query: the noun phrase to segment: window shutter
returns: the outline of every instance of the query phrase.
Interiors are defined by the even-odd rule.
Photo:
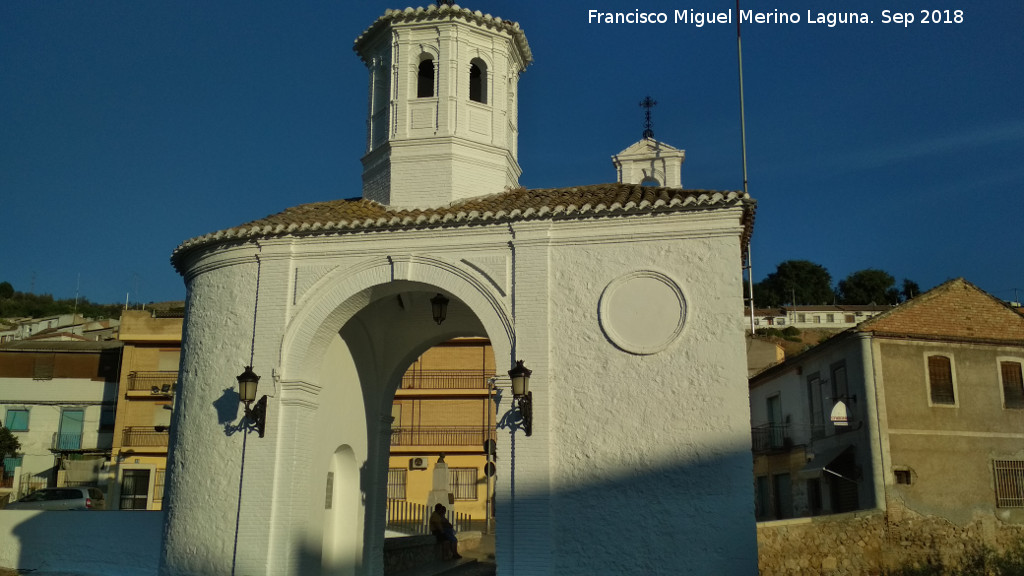
[[[1022,366],[1020,362],[1008,362],[1001,362],[1001,371],[1004,396],[1004,406],[1007,408],[1024,408],[1024,376],[1022,376]]]
[[[934,404],[955,404],[953,384],[950,359],[944,356],[929,356],[928,361],[929,378],[931,399]]]

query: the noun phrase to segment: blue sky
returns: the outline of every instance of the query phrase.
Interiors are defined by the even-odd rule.
[[[72,298],[76,291],[96,302],[183,300],[185,284],[168,263],[172,250],[188,238],[241,224],[296,204],[359,196],[368,74],[351,47],[354,39],[388,8],[405,8],[388,2],[321,1],[5,0],[0,8],[0,278],[20,289]],[[759,201],[753,244],[754,279],[760,280],[784,259],[807,259],[826,266],[836,283],[853,271],[874,266],[927,288],[961,275],[1002,299],[1024,298],[1024,207],[1019,199],[1024,186],[1024,3],[1015,0],[945,3],[939,8],[963,11],[963,23],[922,24],[920,10],[936,2],[743,0],[743,10],[797,12],[800,24],[743,24],[743,51],[750,194]],[[735,23],[696,26],[671,22],[675,10],[720,11],[735,8],[732,0],[640,0],[634,3],[569,0],[552,3],[479,0],[464,6],[521,23],[536,59],[520,80],[520,161],[524,187],[554,187],[614,181],[610,157],[640,138],[644,124],[638,102],[648,94],[660,103],[654,110],[654,136],[688,152],[682,178],[686,188],[742,189]],[[670,23],[649,25],[587,23],[589,10],[666,12]],[[874,23],[830,26],[806,23],[808,11],[866,11]],[[882,23],[883,9],[914,12],[910,26]]]

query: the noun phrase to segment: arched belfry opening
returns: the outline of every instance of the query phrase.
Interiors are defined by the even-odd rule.
[[[435,96],[435,69],[434,60],[426,55],[419,63],[417,71],[417,98],[427,98]]]
[[[487,104],[487,66],[481,59],[475,58],[470,62],[469,77],[469,100],[483,104]]]

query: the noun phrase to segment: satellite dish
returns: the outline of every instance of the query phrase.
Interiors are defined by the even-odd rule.
[[[843,401],[837,401],[831,412],[831,421],[834,426],[849,426],[849,420],[847,407]]]

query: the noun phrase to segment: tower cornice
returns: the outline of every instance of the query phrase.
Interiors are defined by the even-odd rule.
[[[522,60],[524,68],[533,62],[532,53],[524,33],[517,22],[463,8],[457,5],[447,5],[410,8],[399,10],[387,10],[355,40],[353,48],[365,63],[370,64],[363,49],[380,31],[390,25],[405,24],[417,24],[435,22],[440,23],[454,20],[458,20],[505,32],[512,38]]]

